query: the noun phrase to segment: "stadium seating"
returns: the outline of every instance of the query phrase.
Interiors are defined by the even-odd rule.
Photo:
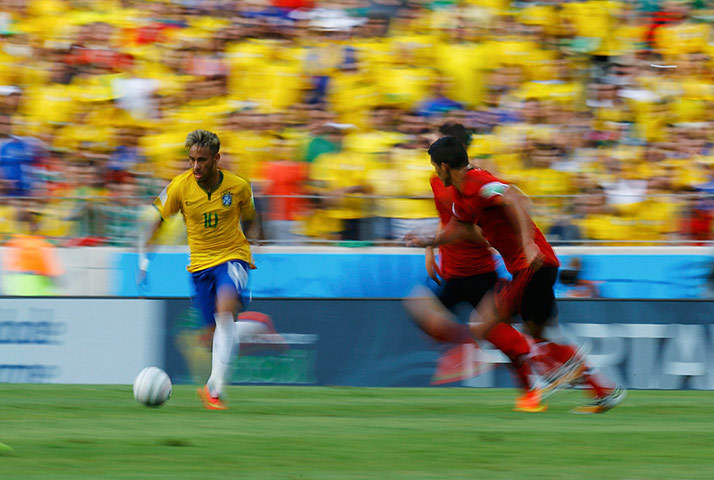
[[[428,186],[429,164],[425,150],[444,121],[461,121],[472,134],[469,152],[474,162],[519,185],[533,200],[537,222],[555,243],[701,243],[712,239],[712,206],[707,197],[713,162],[712,139],[714,89],[708,11],[696,3],[672,1],[634,3],[609,0],[585,0],[559,3],[488,0],[379,2],[233,2],[31,0],[4,3],[0,15],[0,198],[0,241],[26,229],[20,212],[30,209],[39,213],[39,232],[57,243],[131,245],[141,208],[174,175],[187,167],[182,146],[187,133],[197,127],[216,131],[223,141],[224,166],[252,180],[262,218],[280,221],[281,237],[271,237],[272,228],[264,229],[265,241],[399,243],[398,233],[408,221],[435,217]],[[306,196],[289,218],[270,209],[283,204],[275,195]],[[304,164],[296,178],[274,174],[275,159]]]

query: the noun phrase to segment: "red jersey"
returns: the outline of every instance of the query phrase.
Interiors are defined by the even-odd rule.
[[[442,245],[439,248],[441,259],[441,269],[443,276],[446,280],[493,272],[496,268],[492,250],[488,246],[469,241],[459,241]],[[442,225],[447,225],[453,216],[452,209],[455,188],[451,187],[446,187],[435,174],[430,180],[436,206]]]
[[[509,272],[513,273],[528,267],[520,239],[509,219],[498,206],[509,185],[501,181],[485,170],[475,168],[467,171],[462,187],[461,192],[454,188],[454,214],[459,221],[476,223],[482,230],[484,236],[492,246],[500,253]],[[552,248],[536,225],[532,222],[534,241],[544,255],[543,266],[558,267],[560,264]]]

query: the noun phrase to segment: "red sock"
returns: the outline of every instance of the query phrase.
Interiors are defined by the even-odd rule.
[[[547,355],[557,362],[561,364],[565,363],[573,357],[576,353],[576,349],[572,346],[563,344],[559,344],[552,342],[545,343]]]
[[[597,374],[585,374],[585,383],[591,390],[595,397],[600,398],[604,397],[610,394],[612,390],[612,387],[604,385],[599,379]]]
[[[531,371],[531,367],[528,361],[527,356],[530,351],[529,343],[523,335],[510,325],[502,322],[494,326],[488,334],[486,339],[505,354],[509,358],[517,376],[526,390],[530,390],[532,386],[530,377]]]
[[[558,344],[549,341],[541,340],[536,343],[534,358],[539,362],[547,366],[549,370],[560,366],[571,358],[576,353],[576,349],[572,345]],[[597,375],[586,373],[584,376],[585,383],[596,397],[600,398],[609,394],[612,388],[603,384],[600,380]],[[590,367],[585,363],[586,371],[590,371]]]
[[[532,359],[536,362],[547,372],[559,367],[572,358],[576,354],[576,349],[572,346],[563,344],[559,344],[546,340],[536,340],[535,344],[532,348]]]
[[[550,354],[549,342],[541,340],[533,343],[531,347],[531,358],[535,368],[541,376],[553,371],[562,365],[562,362],[556,361]]]

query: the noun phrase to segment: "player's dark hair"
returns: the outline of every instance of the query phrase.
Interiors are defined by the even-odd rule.
[[[428,151],[431,158],[432,162],[438,165],[445,164],[452,168],[457,169],[468,166],[469,161],[465,145],[457,138],[451,136],[446,136],[439,139],[432,144]]]
[[[219,151],[221,146],[219,138],[215,133],[200,129],[198,129],[189,133],[186,139],[185,146],[188,150],[193,146],[208,147],[212,155],[216,155]]]
[[[446,122],[439,127],[439,132],[441,135],[454,137],[460,140],[464,145],[468,147],[471,142],[471,135],[466,129],[463,124],[459,123],[451,122]]]

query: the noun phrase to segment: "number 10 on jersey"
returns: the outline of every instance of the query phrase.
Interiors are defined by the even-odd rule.
[[[214,212],[212,213],[208,212],[210,213],[205,213],[203,214],[204,224],[204,228],[214,228],[217,226],[218,222],[218,214]]]

